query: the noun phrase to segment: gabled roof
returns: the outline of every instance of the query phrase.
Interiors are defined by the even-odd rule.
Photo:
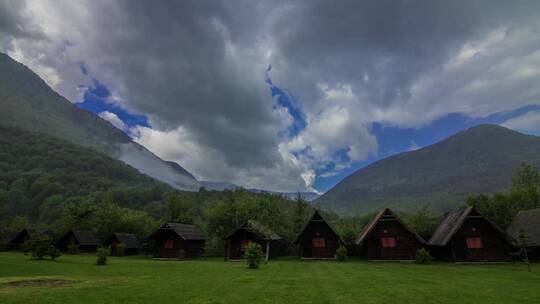
[[[4,231],[0,232],[0,243],[7,244],[11,243],[18,235],[21,232],[13,231]]]
[[[539,209],[525,210],[519,212],[514,220],[510,225],[507,230],[508,234],[513,237],[516,238],[520,229],[523,229],[527,235],[532,246],[540,246],[540,207]]]
[[[265,226],[256,221],[252,220],[248,220],[248,221],[236,229],[228,235],[225,239],[229,238],[239,230],[244,229],[255,234],[264,240],[271,241],[279,240],[282,238],[281,237]]]
[[[504,230],[503,230],[496,224],[480,214],[474,207],[470,206],[466,208],[461,210],[457,210],[449,213],[441,223],[429,241],[429,245],[440,246],[446,246],[455,234],[460,229],[467,218],[469,216],[472,214],[476,214],[486,220],[490,226],[500,233],[504,238],[507,242],[511,243],[511,240],[508,236]]]
[[[116,237],[117,240],[122,243],[126,245],[126,249],[138,249],[142,248],[142,247],[136,236],[134,234],[126,233],[113,233],[111,237]]]
[[[91,246],[98,245],[99,243],[98,239],[97,239],[92,231],[82,230],[74,230],[70,231],[72,232],[75,238],[79,243],[80,245]]]
[[[170,223],[165,223],[155,232],[149,237],[153,236],[161,230],[171,230],[177,234],[180,237],[185,240],[205,240],[204,234],[195,226],[190,224]]]
[[[367,224],[357,238],[356,244],[361,244],[364,240],[370,233],[380,220],[387,218],[391,218],[396,220],[399,224],[416,238],[419,243],[424,244],[427,242],[416,233],[410,229],[402,222],[400,218],[396,215],[389,209],[385,208],[376,214],[372,220]]]
[[[333,228],[328,222],[324,220],[324,219],[321,215],[318,210],[315,210],[311,217],[310,218],[294,239],[293,244],[298,243],[299,239],[304,232],[307,228],[312,222],[321,222],[325,223],[328,227],[338,238],[343,244],[345,243],[341,237]]]

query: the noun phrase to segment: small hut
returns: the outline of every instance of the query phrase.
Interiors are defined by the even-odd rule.
[[[467,208],[449,213],[441,223],[429,241],[431,251],[435,257],[444,260],[450,260],[456,262],[492,262],[507,261],[511,259],[510,253],[511,249],[511,240],[504,230],[494,223],[480,214],[474,207],[468,207]]]
[[[127,255],[137,255],[139,251],[142,247],[136,236],[134,234],[124,233],[113,233],[104,243],[105,246],[110,246],[112,255],[118,255],[118,245],[123,244],[125,245],[125,249],[124,254]]]
[[[258,243],[265,251],[265,258],[267,262],[271,254],[271,243],[281,240],[281,237],[268,228],[257,222],[249,219],[248,221],[229,234],[225,239],[227,244],[226,249],[226,260],[234,260],[243,259],[245,250],[250,242]]]
[[[193,225],[176,223],[165,223],[156,231],[147,238],[154,242],[154,258],[167,258],[172,259],[195,258],[202,256],[205,242],[205,238],[202,232]]]
[[[406,226],[390,209],[386,208],[378,213],[365,227],[359,235],[355,243],[360,246],[365,257],[370,260],[411,260],[415,259],[416,251],[426,245],[425,240]]]
[[[73,245],[78,245],[78,250],[82,252],[92,252],[96,251],[99,244],[99,242],[93,232],[84,230],[71,230],[66,233],[56,242],[56,246],[63,251],[68,251],[69,247]]]
[[[0,244],[4,246],[5,246],[6,249],[19,249],[22,244],[30,239],[30,235],[28,231],[24,228],[22,230],[18,231],[8,231],[0,233]]]
[[[530,210],[525,210],[519,212],[514,220],[507,229],[507,233],[516,240],[520,229],[524,229],[523,230],[528,238],[529,244],[529,254],[531,258],[536,260],[540,259],[540,209],[534,209]]]
[[[331,226],[324,220],[320,213],[316,210],[294,240],[292,244],[298,244],[299,256],[303,259],[336,259],[336,251],[339,246],[344,244],[344,242]]]

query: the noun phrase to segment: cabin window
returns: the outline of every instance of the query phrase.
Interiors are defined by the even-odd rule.
[[[164,248],[166,249],[170,249],[174,248],[174,241],[172,240],[165,240],[164,243]]]
[[[320,237],[317,237],[313,238],[313,247],[316,248],[322,248],[326,247],[325,239]]]
[[[396,238],[394,237],[385,237],[381,238],[381,246],[384,248],[392,248],[396,247]]]
[[[249,240],[241,240],[241,249],[246,249],[248,246],[250,242]]]
[[[479,249],[483,248],[483,243],[482,238],[478,237],[467,237],[466,240],[467,248],[472,249]]]

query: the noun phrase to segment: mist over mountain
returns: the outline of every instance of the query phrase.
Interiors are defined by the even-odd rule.
[[[142,146],[132,141],[130,137],[107,121],[90,112],[79,108],[50,88],[39,76],[22,64],[18,63],[7,55],[0,53],[0,115],[0,124],[49,134],[59,137],[79,145],[91,148],[120,160],[146,174],[170,185],[179,190],[197,191],[200,187],[199,182],[186,170],[176,163],[164,161]]]
[[[466,197],[483,193],[491,193],[509,190],[510,180],[516,169],[523,162],[540,167],[540,137],[523,134],[497,125],[480,125],[458,133],[430,146],[413,151],[401,153],[376,162],[351,174],[314,202],[323,209],[331,210],[343,215],[374,211],[387,207],[402,211],[412,211],[427,204],[431,210],[439,212],[449,210],[465,203]]]

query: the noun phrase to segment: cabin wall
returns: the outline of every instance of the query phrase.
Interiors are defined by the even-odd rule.
[[[203,255],[204,241],[185,241],[174,232],[170,230],[161,230],[152,237],[155,242],[154,257],[157,258],[171,258],[175,259],[190,258],[195,258],[199,257]],[[165,248],[165,244],[167,240],[173,241],[173,248]]]
[[[111,255],[117,255],[117,252],[116,247],[121,243],[117,238],[113,236],[105,242],[104,243],[105,246],[110,246],[111,250]],[[137,255],[138,253],[138,248],[126,248],[124,252],[124,255]]]
[[[267,240],[262,239],[257,235],[244,229],[239,229],[226,240],[228,243],[228,256],[226,252],[226,258],[233,259],[243,259],[245,251],[242,247],[242,241],[245,240],[259,244],[262,248],[263,252],[266,253]],[[275,256],[275,251],[271,243],[270,252],[270,256]]]
[[[363,255],[368,259],[373,260],[411,260],[415,258],[416,252],[421,246],[414,235],[408,231],[396,220],[387,220],[383,219],[376,224],[362,244]],[[395,247],[389,248],[382,247],[382,237],[391,237],[395,238]]]
[[[507,261],[511,260],[510,254],[511,250],[510,246],[501,234],[490,225],[484,218],[478,217],[467,218],[467,219],[452,239],[450,245],[451,254],[449,254],[453,259],[454,255],[456,261],[471,262],[494,261]],[[467,248],[466,238],[472,238],[477,237],[481,239],[483,244],[483,248],[475,249]]]
[[[338,238],[325,222],[317,222],[311,221],[299,238],[299,256],[305,258],[334,258],[337,249],[340,244],[340,242]],[[314,238],[323,238],[326,246],[322,248],[318,247],[314,247]]]

